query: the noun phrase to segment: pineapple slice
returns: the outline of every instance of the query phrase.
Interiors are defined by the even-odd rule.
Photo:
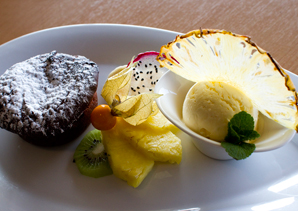
[[[102,131],[103,138],[103,142],[108,155],[109,162],[115,176],[126,181],[129,186],[138,187],[154,166],[154,161],[144,155],[138,151],[131,145],[125,139],[119,132],[122,130],[121,125],[117,123],[113,129],[106,131]],[[118,120],[122,120],[122,118],[118,118]]]
[[[262,114],[288,128],[298,130],[298,111],[297,107],[298,103],[296,90],[289,76],[279,64],[273,59],[271,55],[252,42],[249,37],[235,34],[225,31],[204,29],[206,30],[200,30],[192,31],[182,36],[177,36],[175,40],[166,45],[161,47],[160,54],[158,60],[162,66],[187,79],[196,83],[205,81],[216,82],[222,82],[233,86],[241,91],[251,100],[253,104]]]
[[[129,142],[132,145],[142,153],[151,159],[155,161],[175,163],[180,163],[182,158],[182,149],[181,140],[175,135],[170,130],[178,130],[175,126],[168,122],[168,121],[160,112],[154,116],[149,117],[145,122],[137,126],[133,126],[121,119],[117,123],[121,130],[120,132]]]

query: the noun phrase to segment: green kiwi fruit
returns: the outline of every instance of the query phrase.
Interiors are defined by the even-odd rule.
[[[102,142],[102,135],[100,130],[93,130],[86,134],[80,143],[77,147],[74,154],[74,161],[76,164],[81,174],[92,177],[96,178],[105,176],[109,175],[113,173],[108,161],[108,156],[105,150],[104,146]]]

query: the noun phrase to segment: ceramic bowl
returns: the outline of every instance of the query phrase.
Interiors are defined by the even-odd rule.
[[[220,142],[215,141],[204,137],[198,134],[187,127],[184,123],[182,119],[182,108],[184,100],[188,91],[195,83],[185,79],[170,71],[164,74],[156,85],[155,89],[155,93],[163,94],[164,95],[157,99],[157,104],[162,113],[175,125],[180,129],[191,137],[194,144],[202,153],[212,158],[222,160],[227,160],[232,159],[221,145]],[[292,139],[296,132],[293,130],[286,128],[282,126],[270,119],[261,114],[259,114],[258,129],[257,129],[261,136],[257,139],[255,141],[256,148],[255,152],[261,152],[273,150],[278,148],[286,144]]]

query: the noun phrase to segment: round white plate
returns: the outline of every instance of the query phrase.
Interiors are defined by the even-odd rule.
[[[82,135],[71,143],[60,147],[50,148],[41,148],[28,144],[16,135],[0,129],[0,198],[1,210],[23,210],[27,211],[42,210],[86,210],[222,210],[273,210],[279,208],[286,210],[295,210],[298,206],[298,138],[296,134],[292,141],[282,148],[269,152],[255,153],[247,159],[242,161],[220,161],[209,158],[198,151],[191,141],[190,137],[181,132],[179,135],[182,140],[183,150],[183,159],[180,165],[157,163],[147,177],[139,187],[135,189],[113,175],[96,179],[83,176],[78,171],[76,165],[71,161],[74,151],[84,134],[93,129],[91,125]],[[117,66],[125,64],[140,52],[154,50],[158,52],[161,46],[173,40],[178,33],[158,29],[126,25],[92,24],[90,25],[78,25],[54,28],[37,32],[18,38],[0,46],[0,74],[15,63],[25,60],[33,56],[55,50],[63,53],[84,55],[98,64],[100,69],[99,88],[99,94],[108,73]],[[296,76],[291,74],[297,88],[298,80]],[[99,103],[105,103],[101,97]]]

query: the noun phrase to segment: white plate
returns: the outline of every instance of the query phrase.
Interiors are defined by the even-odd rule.
[[[284,210],[295,210],[298,206],[298,138],[296,134],[292,141],[282,148],[269,152],[255,153],[247,159],[242,161],[219,161],[206,157],[196,149],[187,135],[181,133],[183,148],[183,159],[180,165],[176,165],[157,163],[145,180],[138,188],[134,189],[113,175],[104,178],[94,179],[80,175],[72,159],[75,148],[84,134],[73,142],[64,146],[53,148],[42,148],[31,145],[23,141],[16,135],[0,129],[0,198],[1,210],[106,210],[177,210],[181,209],[200,210],[272,210],[279,207]],[[100,68],[99,94],[108,73],[116,66],[126,64],[132,56],[144,51],[154,50],[159,51],[161,46],[174,39],[177,33],[168,31],[150,28],[124,25],[94,24],[90,25],[78,25],[55,28],[37,32],[16,39],[0,46],[0,74],[15,63],[22,61],[38,54],[49,52],[53,50],[64,53],[84,55],[97,63]],[[298,78],[291,74],[295,84],[298,86]],[[86,132],[92,129],[91,125]],[[100,97],[100,103],[104,102]]]

